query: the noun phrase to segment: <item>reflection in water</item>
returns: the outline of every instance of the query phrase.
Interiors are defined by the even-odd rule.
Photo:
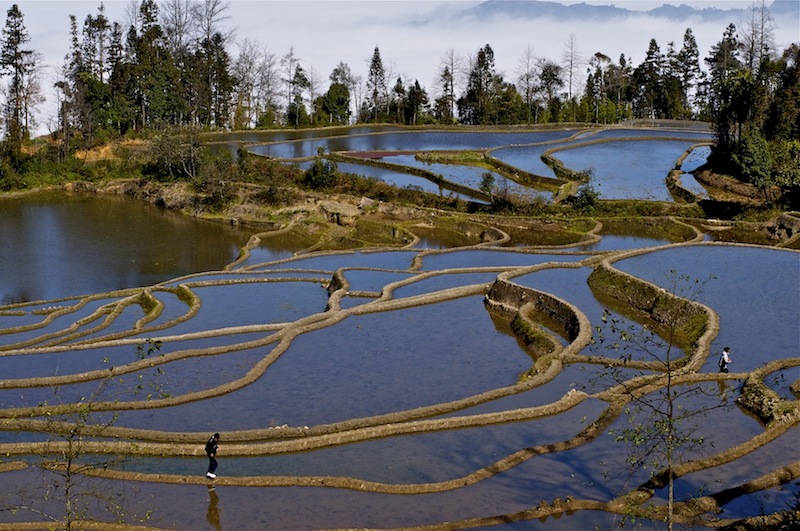
[[[523,198],[531,199],[538,196],[548,200],[552,198],[552,193],[540,191],[530,187],[522,185],[498,173],[474,166],[453,164],[435,163],[417,160],[414,155],[395,155],[384,157],[380,159],[390,163],[426,170],[441,176],[447,181],[476,190],[481,190],[483,176],[488,174],[494,179],[493,192],[498,195],[508,193]]]
[[[692,140],[680,141],[653,140],[636,142],[633,149],[630,142],[617,141],[586,145],[556,152],[554,156],[560,160],[565,166],[575,171],[594,170],[592,184],[599,193],[601,199],[644,199],[660,201],[672,201],[664,180],[675,165],[678,159],[692,144]]]
[[[188,286],[201,301],[199,312],[185,323],[171,323],[165,330],[137,331],[133,338],[174,336],[163,344],[160,354],[171,355],[186,350],[189,339],[176,333],[217,333],[215,347],[208,355],[165,363],[161,391],[179,399],[238,380],[274,353],[276,328],[251,330],[246,351],[242,335],[252,326],[289,327],[313,314],[322,327],[300,333],[266,371],[241,388],[161,408],[120,411],[114,427],[143,428],[165,432],[206,430],[211,419],[228,431],[286,426],[303,429],[445,404],[479,392],[512,386],[535,360],[511,333],[503,317],[485,312],[482,295],[463,296],[451,292],[449,300],[403,307],[369,310],[378,302],[367,297],[360,300],[361,313],[336,321],[336,312],[323,312],[327,291],[297,275],[302,272],[331,275],[339,267],[353,290],[376,291],[393,283],[415,281],[393,293],[396,301],[477,285],[489,286],[500,272],[516,273],[515,282],[554,295],[578,307],[593,324],[599,322],[606,306],[592,295],[586,281],[590,267],[566,267],[593,254],[531,254],[483,247],[430,254],[425,250],[312,254],[280,262],[280,269],[267,276],[244,266],[222,275],[205,274],[196,278],[199,284]],[[537,457],[474,485],[429,495],[399,496],[379,494],[323,489],[313,491],[314,504],[304,505],[299,499],[280,501],[280,489],[235,487],[249,493],[237,498],[237,514],[225,513],[228,527],[243,527],[257,512],[292,509],[295,526],[324,527],[329,506],[343,516],[342,527],[387,526],[406,527],[437,519],[454,519],[526,509],[516,501],[522,490],[549,502],[554,497],[612,498],[627,486],[600,480],[606,468],[620,466],[609,456],[599,463],[596,457],[621,455],[612,437],[600,436],[585,445]],[[594,398],[558,415],[527,421],[382,438],[303,452],[229,459],[225,464],[233,481],[244,476],[301,477],[323,475],[396,484],[427,484],[469,477],[475,470],[532,445],[555,445],[569,439],[598,419],[608,404]],[[796,252],[722,246],[696,245],[666,249],[618,262],[620,269],[639,268],[638,277],[673,268],[701,274],[706,264],[727,264],[718,274],[720,284],[732,286],[739,294],[747,283],[740,277],[758,263],[762,270],[787,270],[798,262]],[[597,368],[576,358],[560,375],[542,386],[447,414],[452,418],[556,403],[572,389],[584,389]],[[725,428],[725,441],[715,441],[721,451],[764,431],[762,426],[734,407],[704,420],[709,437]],[[62,376],[95,366],[105,357],[115,366],[131,362],[123,357],[134,349],[129,342],[112,351],[109,344],[69,351],[69,370],[58,369]],[[189,461],[171,455],[126,461],[127,472],[189,476]],[[794,276],[781,287],[748,292],[748,306],[796,304],[787,285],[798,285]],[[45,400],[35,392],[8,389],[0,397],[0,403],[27,408]],[[149,390],[151,367],[107,388],[119,400],[127,400],[126,382],[135,381]],[[704,399],[732,403],[737,388],[708,381]],[[9,356],[3,368],[24,364],[25,375],[53,374],[53,363],[27,364],[21,356]],[[719,291],[712,289],[704,301],[721,313],[724,335],[735,305],[720,304]],[[96,383],[62,385],[58,398],[68,403],[86,395]],[[221,529],[219,497],[210,489],[206,519],[213,529]],[[762,344],[791,340],[791,325],[757,339]],[[513,494],[486,504],[486,493],[497,492],[500,485],[515,485]],[[365,505],[380,499],[372,521],[361,518]],[[167,305],[186,306],[178,298],[153,291]],[[727,482],[737,473],[734,466],[714,471]],[[549,269],[525,273],[533,264],[550,263]],[[156,524],[166,523],[166,506],[162,503]],[[276,530],[288,522],[277,517],[267,525]],[[423,269],[411,269],[419,255],[424,256]],[[5,315],[0,322],[13,325],[14,315]],[[690,496],[696,491],[685,483],[681,488]],[[390,518],[393,506],[404,517]],[[41,356],[57,356],[44,346]],[[250,276],[248,284],[229,283]],[[567,348],[570,339],[562,338],[558,343]],[[210,408],[220,418],[208,419]],[[796,344],[781,350],[797,352]],[[238,326],[237,334],[222,334]],[[609,223],[609,230],[625,232]],[[576,518],[592,517],[579,511]]]
[[[279,158],[295,158],[315,156],[318,148],[322,148],[327,152],[354,151],[410,151],[433,150],[468,150],[483,149],[523,143],[527,144],[559,140],[570,136],[575,130],[559,130],[479,132],[459,131],[407,131],[357,135],[328,138],[317,138],[290,142],[256,145],[249,148],[252,153]]]
[[[219,499],[213,484],[208,486],[209,503],[206,516],[207,520],[216,531],[221,531],[222,529],[220,518],[220,512],[218,506]]]
[[[581,253],[531,254],[487,247],[435,254],[423,249],[382,252],[311,253],[291,260],[261,264],[258,256],[223,275],[177,280],[198,299],[199,310],[189,316],[189,304],[175,293],[153,289],[153,297],[166,306],[158,319],[134,330],[122,296],[104,294],[101,302],[71,309],[62,301],[44,301],[0,315],[2,329],[42,322],[52,306],[66,306],[51,324],[1,334],[0,373],[4,379],[0,407],[32,408],[48,399],[36,393],[53,387],[26,388],[12,378],[56,375],[64,379],[80,371],[132,364],[136,342],[164,340],[156,366],[136,369],[106,388],[113,395],[112,411],[130,397],[123,393],[138,385],[170,393],[168,400],[121,413],[110,428],[143,427],[173,439],[176,431],[205,432],[212,421],[229,429],[264,429],[257,442],[264,445],[314,442],[316,433],[349,422],[369,428],[384,426],[375,417],[428,409],[409,423],[392,423],[402,433],[335,445],[226,459],[226,480],[234,485],[245,476],[306,479],[323,474],[341,480],[385,482],[389,487],[369,493],[367,487],[284,488],[231,486],[228,499],[236,499],[236,510],[225,512],[228,528],[252,528],[257,514],[271,514],[261,529],[403,527],[526,511],[540,503],[548,510],[569,497],[608,501],[631,487],[605,478],[606,472],[624,468],[621,448],[606,431],[569,446],[605,413],[608,403],[596,396],[546,417],[425,431],[423,426],[446,416],[470,421],[471,415],[549,406],[583,387],[600,367],[576,356],[548,383],[448,412],[447,403],[515,386],[535,361],[502,317],[486,311],[484,295],[499,274],[510,274],[517,284],[549,293],[575,306],[594,325],[601,321],[605,304],[594,297],[585,280],[599,250],[659,245],[669,242],[609,226],[605,230],[606,244]],[[798,350],[798,254],[774,249],[694,245],[667,249],[617,262],[619,268],[657,283],[671,268],[698,278],[716,275],[703,301],[720,313],[720,338],[749,354],[736,368],[753,369],[773,359],[794,355]],[[218,496],[210,484],[205,524],[196,486],[181,484],[181,478],[194,475],[191,461],[175,453],[127,460],[123,473],[157,473],[179,478],[172,484],[153,483],[152,491],[173,496],[154,499],[153,526],[222,529]],[[786,466],[797,454],[769,444],[774,455],[750,456],[713,469],[714,479],[699,487],[688,477],[678,484],[687,499],[703,488],[726,488],[741,481],[743,461],[751,459],[750,471]],[[764,432],[765,427],[731,406],[708,416],[702,429],[712,435],[724,433],[709,452],[720,452]],[[611,527],[613,515],[567,510],[550,518],[529,517],[524,528],[575,529]],[[359,304],[353,313],[328,308],[327,280],[340,268]],[[705,369],[704,400],[733,403],[739,382],[717,383],[712,358]],[[82,319],[107,303],[110,324],[86,336],[70,337],[69,324],[80,321],[79,329],[99,324]],[[129,279],[125,265],[102,270],[98,283],[148,285],[146,275]],[[61,384],[56,400],[74,403],[98,386],[93,382]],[[459,486],[430,492],[395,494],[390,489],[452,481]],[[124,262],[127,234],[105,242],[104,253]],[[4,441],[34,442],[45,436],[33,431],[0,431]],[[30,259],[40,266],[33,275],[57,266],[42,248],[34,245]],[[197,245],[227,256],[228,239]],[[70,219],[48,219],[60,240]],[[63,254],[77,248],[62,241],[51,246]],[[796,431],[777,441],[778,445],[796,442]],[[90,341],[111,333],[120,334],[99,345]],[[565,330],[560,331],[559,347],[571,345]],[[534,455],[537,444],[556,450]],[[409,299],[417,296],[443,298],[435,302]],[[369,294],[384,289],[387,301]],[[390,285],[409,282],[390,295]],[[189,262],[179,274],[192,271],[196,264]],[[432,239],[448,241],[448,236],[429,234]],[[18,237],[33,237],[21,227]],[[549,268],[531,272],[534,263]],[[156,271],[161,281],[170,270]],[[11,476],[0,474],[6,486]]]
[[[728,386],[727,382],[723,380],[719,380],[718,383],[719,392],[720,398],[723,403],[728,403],[728,391],[733,389]]]
[[[18,198],[0,198],[0,272],[0,303],[53,298],[154,284],[187,273],[219,269],[234,259],[250,235],[227,225],[198,221],[176,213],[125,197],[98,197],[92,194],[41,193]]]
[[[469,195],[451,190],[423,177],[388,168],[354,163],[345,163],[341,162],[337,164],[339,173],[350,173],[365,177],[378,179],[398,188],[410,188],[417,189],[444,197],[454,197],[469,201],[486,203],[486,201]],[[296,165],[302,169],[309,168],[312,162],[301,162]]]

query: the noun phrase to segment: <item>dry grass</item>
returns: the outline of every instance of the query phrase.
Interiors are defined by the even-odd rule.
[[[103,160],[120,160],[119,153],[119,148],[130,149],[142,149],[145,145],[145,141],[141,140],[126,140],[107,144],[87,150],[77,150],[74,155],[75,158],[89,162],[95,162]]]

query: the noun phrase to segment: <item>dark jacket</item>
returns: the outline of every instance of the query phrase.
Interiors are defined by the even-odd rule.
[[[205,446],[205,451],[208,456],[213,455],[211,454],[216,455],[218,447],[217,443],[213,436],[208,440],[208,441]]]

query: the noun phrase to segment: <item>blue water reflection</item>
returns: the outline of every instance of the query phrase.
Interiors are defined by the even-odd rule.
[[[536,145],[534,146],[512,146],[499,148],[490,152],[491,156],[514,167],[532,174],[545,177],[556,178],[553,171],[541,158],[542,154],[547,150],[552,148],[552,145]]]
[[[494,178],[493,191],[496,195],[507,193],[524,198],[531,199],[538,196],[548,201],[552,199],[552,193],[536,190],[518,183],[498,173],[472,166],[449,164],[433,163],[417,160],[414,155],[395,155],[381,158],[387,162],[427,170],[439,175],[451,182],[477,190],[480,190],[484,175],[489,174]]]
[[[231,260],[227,238],[208,242],[223,247],[222,261],[192,262],[130,278],[128,269],[112,269],[90,286],[102,293],[106,285],[153,285],[152,295],[164,304],[163,313],[140,329],[135,327],[145,311],[138,303],[114,315],[108,327],[70,338],[65,350],[54,344],[73,333],[85,333],[108,316],[82,321],[103,305],[122,302],[126,295],[105,294],[83,307],[71,307],[81,299],[30,303],[0,314],[2,328],[0,408],[31,407],[41,403],[76,402],[95,395],[121,408],[125,401],[140,400],[154,407],[133,411],[93,413],[92,421],[197,436],[197,452],[208,433],[288,425],[300,429],[435,406],[419,416],[419,421],[460,418],[552,404],[574,390],[592,393],[609,387],[602,378],[605,367],[581,355],[569,359],[558,375],[534,388],[508,395],[539,359],[512,333],[508,315],[487,311],[484,296],[499,274],[572,304],[597,327],[606,311],[624,327],[638,324],[614,311],[586,284],[595,262],[587,260],[584,267],[565,267],[603,252],[666,245],[675,239],[629,235],[622,229],[576,251],[518,252],[506,248],[478,247],[443,252],[425,249],[292,254],[308,245],[299,240],[270,247],[269,238],[233,271],[218,271]],[[624,448],[606,428],[589,441],[572,438],[600,418],[608,404],[596,395],[563,412],[531,420],[385,436],[321,449],[251,458],[225,457],[223,441],[221,477],[329,475],[398,484],[461,480],[514,455],[522,456],[511,467],[460,487],[429,494],[398,495],[331,488],[247,488],[226,485],[219,489],[221,504],[235,499],[237,510],[224,513],[226,528],[410,527],[444,521],[509,514],[568,496],[607,501],[649,478],[649,470],[628,468]],[[699,298],[720,315],[720,329],[705,371],[717,372],[715,354],[726,343],[734,349],[731,381],[699,383],[704,394],[682,407],[712,406],[697,432],[715,443],[702,449],[709,456],[765,432],[762,423],[734,405],[742,374],[775,359],[795,357],[800,349],[800,253],[770,248],[690,243],[614,262],[617,268],[670,289],[670,270],[707,282]],[[794,459],[798,427],[733,463],[678,477],[675,489],[680,500],[738,485]],[[154,507],[153,526],[198,528],[206,523],[198,512],[197,485],[151,483],[146,486]],[[129,364],[139,358],[151,339],[164,339],[153,359],[176,353],[190,357],[138,370],[113,379],[33,387],[13,379],[67,375]],[[797,486],[788,485],[737,499],[722,508],[725,519],[753,515],[762,508],[773,512],[792,499]],[[615,525],[611,515],[582,511],[559,517],[498,525],[498,529],[577,529]],[[122,470],[203,478],[204,458],[128,459]],[[328,283],[338,269],[350,284],[351,296],[342,301],[343,312],[329,309]],[[439,408],[447,402],[501,389],[504,396],[461,409]],[[789,400],[797,368],[770,374],[770,385]],[[38,330],[9,330],[42,322],[47,307],[61,304],[71,312]],[[109,255],[120,261],[131,252],[113,234],[104,240]],[[24,430],[0,432],[1,441],[37,441],[45,435]],[[198,235],[164,247],[159,252],[187,253]],[[186,291],[179,296],[158,288],[161,282],[170,287],[186,286],[200,303],[194,310]],[[552,322],[542,324],[562,347],[571,343],[562,329]],[[391,301],[376,301],[376,294],[392,283],[403,283]],[[45,250],[32,274],[59,266]],[[15,488],[31,480],[3,471],[3,484]],[[46,297],[86,288],[45,285]],[[125,339],[81,346],[77,342],[111,334]],[[578,354],[614,355],[597,343]],[[56,238],[64,228],[52,220],[36,230],[51,230]],[[634,147],[672,144],[685,150],[685,142],[634,143]],[[514,276],[544,262],[552,268]],[[629,420],[621,415],[610,428],[623,429]],[[6,237],[29,238],[26,230],[2,235]],[[166,395],[177,404],[152,403]],[[547,454],[530,450],[536,445],[547,445]],[[663,488],[654,494],[657,503],[664,501]],[[641,371],[626,368],[625,378]]]
[[[259,145],[252,146],[247,149],[255,154],[285,159],[310,157],[315,156],[319,147],[328,152],[353,151],[410,151],[433,150],[477,150],[513,144],[545,142],[565,138],[575,132],[571,130],[549,130],[547,131],[507,131],[489,132],[445,131],[408,131],[358,135],[330,138],[321,138],[291,142]]]
[[[399,188],[410,188],[417,189],[444,197],[454,197],[465,200],[486,203],[486,201],[465,193],[454,191],[423,177],[387,168],[362,164],[339,162],[337,166],[338,171],[377,179]],[[303,169],[307,169],[312,162],[303,162],[296,165]]]
[[[720,318],[720,332],[714,343],[714,352],[718,353],[726,345],[731,346],[734,362],[731,371],[751,371],[771,360],[797,356],[800,351],[800,305],[798,301],[798,287],[800,283],[800,253],[766,248],[701,244],[684,247],[671,248],[623,260],[615,264],[619,269],[669,289],[671,271],[705,283],[700,300],[716,310]],[[706,370],[716,370],[716,357],[712,355],[706,365]]]
[[[594,170],[592,185],[600,194],[600,199],[645,199],[659,201],[672,201],[671,196],[666,187],[665,180],[670,170],[674,168],[678,159],[692,144],[688,141],[638,141],[636,142],[611,142],[587,145],[557,152],[553,155],[561,160],[565,166],[575,171]]]

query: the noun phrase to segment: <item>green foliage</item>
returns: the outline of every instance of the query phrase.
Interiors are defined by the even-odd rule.
[[[214,155],[205,151],[199,174],[191,181],[194,188],[200,195],[199,203],[202,208],[214,212],[220,212],[233,201],[236,196],[236,188],[233,182],[238,176],[235,165],[233,164],[229,153],[225,152]]]
[[[578,174],[579,179],[584,182],[579,187],[577,192],[568,199],[568,203],[576,210],[586,213],[592,212],[597,205],[600,194],[592,184],[594,173],[594,169],[590,168]]]
[[[295,195],[291,189],[270,184],[254,193],[251,199],[255,202],[273,206],[277,206],[291,203],[295,197]]]
[[[495,179],[494,175],[490,172],[486,172],[482,174],[482,179],[479,188],[481,191],[490,196],[494,203],[494,194],[493,196],[494,189]]]
[[[20,156],[22,143],[30,136],[27,127],[30,101],[38,95],[38,85],[32,78],[35,67],[35,56],[33,50],[27,49],[26,44],[30,41],[30,37],[24,24],[23,15],[17,4],[13,4],[7,11],[6,23],[3,29],[0,39],[0,73],[11,77],[5,89],[6,102],[3,111],[4,124],[6,131],[6,140],[4,149],[14,156]]]
[[[320,115],[320,125],[333,125],[348,124],[350,116],[350,92],[348,88],[344,83],[338,82],[334,82],[330,86],[327,92],[317,100],[316,106]]]
[[[774,184],[786,188],[800,188],[800,140],[782,140],[769,143],[769,157],[773,165],[773,172]]]
[[[320,190],[332,187],[337,182],[336,178],[337,166],[336,162],[324,158],[324,150],[319,148],[317,156],[309,169],[305,173],[303,183],[312,190]]]
[[[271,107],[265,111],[260,113],[257,118],[256,123],[256,128],[260,128],[264,129],[272,127],[276,124],[278,120],[278,116],[276,110]]]
[[[528,349],[532,350],[537,356],[548,354],[553,352],[555,348],[555,342],[542,327],[534,325],[529,321],[516,314],[511,323],[511,328],[515,335],[524,341]],[[528,375],[529,371],[524,374]]]
[[[570,202],[573,206],[576,209],[583,212],[589,212],[593,210],[597,204],[600,195],[589,182],[580,186],[577,193],[571,198]]]
[[[5,191],[18,190],[26,188],[27,183],[16,171],[6,158],[2,158],[0,161],[0,191]]]
[[[734,166],[737,175],[741,176],[743,180],[752,184],[762,191],[772,183],[771,171],[772,167],[768,144],[765,138],[757,133],[750,133],[734,143],[733,150],[731,154],[731,161]]]
[[[144,173],[160,181],[172,181],[178,179],[195,179],[199,176],[204,160],[200,141],[195,129],[184,130],[166,129],[155,135],[149,144],[148,151],[148,160],[144,169]]]

